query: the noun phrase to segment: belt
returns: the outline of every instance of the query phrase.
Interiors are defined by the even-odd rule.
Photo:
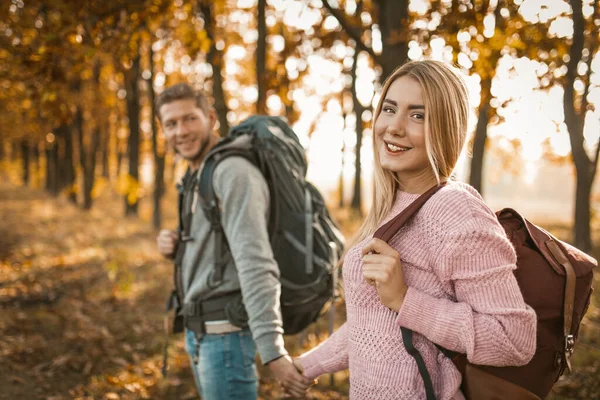
[[[242,328],[236,326],[227,321],[206,321],[205,324],[205,328],[206,334],[223,334],[237,332],[242,331]]]
[[[225,308],[228,302],[240,296],[239,291],[214,298],[205,300],[185,303],[182,308],[182,314],[184,318],[186,328],[191,330],[199,334],[217,334],[234,332],[242,330],[240,328],[230,323],[225,311]]]

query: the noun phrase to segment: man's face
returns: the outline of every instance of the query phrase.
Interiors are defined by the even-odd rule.
[[[197,162],[202,155],[207,145],[210,141],[216,119],[215,112],[211,109],[207,116],[202,109],[197,106],[195,100],[191,99],[183,99],[174,101],[161,106],[160,111],[161,122],[164,134],[167,140],[177,153],[190,162]]]

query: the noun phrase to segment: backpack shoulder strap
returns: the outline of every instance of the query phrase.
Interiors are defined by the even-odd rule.
[[[215,236],[215,245],[214,250],[215,264],[214,269],[208,281],[209,288],[214,288],[218,286],[222,283],[225,268],[226,264],[226,260],[223,256],[226,239],[221,222],[221,213],[217,196],[214,190],[213,180],[215,168],[225,159],[232,156],[237,156],[242,157],[254,163],[251,153],[243,149],[230,148],[219,152],[215,152],[207,158],[197,179],[198,200],[205,215],[211,225],[211,229]]]
[[[393,238],[406,222],[414,216],[429,199],[443,187],[447,184],[445,182],[433,187],[421,195],[399,214],[378,229],[373,236],[387,242]]]
[[[420,374],[424,382],[425,389],[426,395],[426,400],[436,400],[435,393],[433,387],[432,381],[430,375],[427,370],[425,363],[420,353],[413,343],[413,331],[407,328],[401,327],[402,338],[405,347],[407,351],[415,360]]]
[[[433,187],[421,195],[404,210],[377,230],[373,236],[387,242],[393,238],[406,222],[414,216],[431,197],[445,185],[445,183]],[[401,328],[403,343],[408,353],[414,358],[421,376],[423,380],[425,388],[427,400],[436,400],[435,395],[430,374],[428,372],[422,356],[413,344],[413,331],[403,327]]]

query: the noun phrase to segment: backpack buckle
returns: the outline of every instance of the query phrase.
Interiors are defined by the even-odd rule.
[[[566,354],[570,355],[573,353],[574,347],[574,336],[570,334],[565,336],[565,346],[564,350]]]
[[[181,242],[185,242],[192,241],[193,239],[193,237],[189,235],[182,233],[180,239]]]
[[[571,374],[572,370],[570,359],[571,354],[572,355],[574,348],[574,336],[571,334],[565,336],[564,358],[564,361],[569,372]]]

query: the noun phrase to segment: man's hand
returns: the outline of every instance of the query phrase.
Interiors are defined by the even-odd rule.
[[[158,251],[165,257],[169,258],[173,258],[177,247],[178,241],[178,235],[176,231],[172,230],[162,229],[157,237],[157,241]]]
[[[382,304],[396,312],[398,312],[402,304],[408,288],[405,281],[399,253],[385,242],[374,237],[362,250],[363,274],[365,281],[376,288]]]
[[[295,397],[301,398],[305,396],[307,389],[314,384],[314,382],[302,375],[296,367],[296,363],[293,363],[291,357],[286,355],[268,363],[268,366],[271,372],[280,384],[285,392]]]

